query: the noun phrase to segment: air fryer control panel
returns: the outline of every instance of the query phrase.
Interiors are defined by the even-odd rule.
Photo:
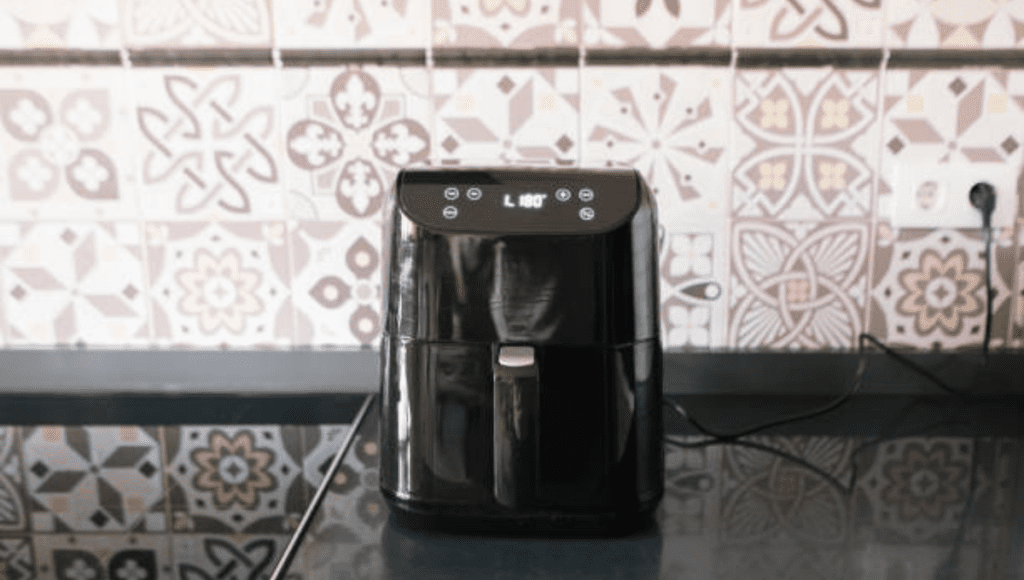
[[[416,222],[432,229],[454,232],[523,233],[595,233],[612,229],[630,217],[637,207],[640,194],[635,173],[626,171],[524,170],[447,170],[406,170],[399,179],[397,195],[398,202],[406,214]]]

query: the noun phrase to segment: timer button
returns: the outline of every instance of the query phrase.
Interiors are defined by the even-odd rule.
[[[480,189],[476,187],[471,187],[473,188],[468,189],[466,193],[467,198],[473,201],[479,200],[482,196],[482,193]]]
[[[591,221],[595,217],[595,213],[593,209],[589,207],[584,207],[579,210],[579,216],[582,220],[587,221]]]
[[[444,190],[444,197],[449,200],[456,200],[459,196],[459,190],[454,187],[449,187]]]
[[[559,188],[555,194],[557,200],[561,202],[565,202],[571,199],[572,195],[570,190],[566,188]]]
[[[453,205],[449,205],[444,208],[442,213],[445,218],[450,220],[455,218],[458,214],[458,208]]]
[[[591,202],[594,198],[594,193],[592,189],[588,188],[580,189],[578,193],[579,199],[585,203]]]

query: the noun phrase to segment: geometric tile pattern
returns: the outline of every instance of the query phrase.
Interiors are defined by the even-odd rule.
[[[25,429],[24,457],[26,484],[32,512],[32,530],[39,532],[97,532],[118,531],[163,532],[166,528],[161,456],[158,430],[153,427],[122,426],[118,427],[76,427],[45,426]]]
[[[16,537],[0,537],[0,570],[4,575],[5,580],[31,580],[36,577],[35,559],[33,552],[32,540],[29,536]]]
[[[24,530],[27,526],[21,463],[21,443],[18,438],[18,428],[8,426],[0,426],[0,532],[7,532]]]
[[[59,534],[36,534],[33,538],[38,578],[62,580],[171,580],[176,577],[172,574],[170,543],[167,534],[84,534],[71,536]]]
[[[881,46],[883,31],[884,9],[882,0],[737,0],[734,31],[736,45],[747,47],[769,46],[774,47],[838,47]]]
[[[194,46],[217,47],[269,46],[271,42],[271,0],[232,0],[231,4],[182,1],[154,2],[147,0],[119,0],[121,12],[120,22],[125,43],[132,47],[165,47],[169,48]]]
[[[722,232],[693,229],[683,231],[666,231],[661,246],[660,288],[661,308],[662,344],[664,348],[687,347],[703,348],[724,346],[726,305],[723,294],[728,268],[723,248],[725,241]]]
[[[119,47],[120,40],[118,0],[98,0],[89,2],[15,2],[5,3],[0,10],[0,34],[5,48],[81,48],[94,49]]]
[[[624,47],[650,47],[655,48],[712,45],[729,46],[731,37],[731,24],[732,0],[697,1],[680,3],[674,0],[664,0],[628,2],[617,0],[585,0],[582,9],[583,40],[587,47],[613,48]]]
[[[427,0],[387,2],[355,1],[340,1],[274,2],[274,33],[277,47],[285,48],[424,48],[428,43],[431,3]]]
[[[964,3],[944,1],[934,2],[922,0],[886,0],[887,20],[886,40],[889,47],[970,49],[1007,48],[1024,46],[1024,2],[1013,0],[1005,2],[970,2]]]
[[[432,41],[435,46],[475,47],[480,48],[524,48],[560,46],[574,46],[578,43],[579,35],[580,0],[550,0],[538,2],[530,2],[526,0],[483,0],[479,2],[467,2],[460,0],[432,0],[433,10],[433,28]]]
[[[171,534],[171,548],[173,555],[173,570],[172,577],[181,580],[212,580],[224,578],[253,579],[268,578],[289,536],[247,535]],[[292,572],[287,578],[301,578],[301,574]],[[293,565],[291,570],[296,571],[301,566]]]

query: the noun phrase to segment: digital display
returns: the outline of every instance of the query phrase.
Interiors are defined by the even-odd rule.
[[[502,202],[502,206],[506,208],[518,208],[536,210],[543,209],[545,201],[549,195],[545,193],[521,193],[519,194],[505,193]]]

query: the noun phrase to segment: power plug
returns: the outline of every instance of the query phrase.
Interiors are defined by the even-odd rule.
[[[971,188],[969,194],[970,203],[982,213],[983,227],[987,229],[991,227],[991,219],[995,209],[996,203],[996,196],[995,189],[989,182],[977,182]]]

